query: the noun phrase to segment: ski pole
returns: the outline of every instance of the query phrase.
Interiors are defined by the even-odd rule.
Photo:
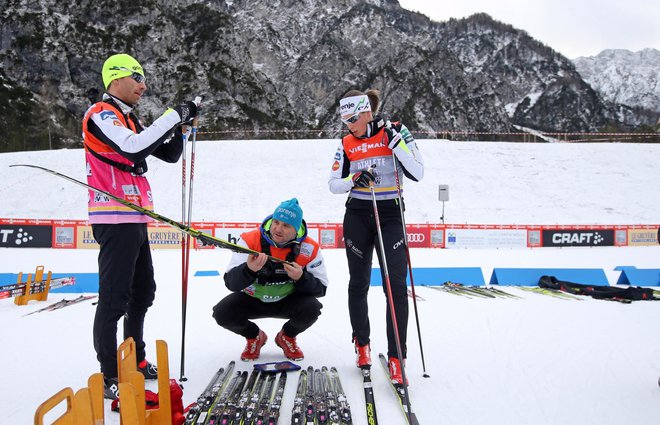
[[[407,380],[405,370],[403,353],[400,340],[398,326],[390,281],[388,272],[387,263],[382,235],[375,192],[375,186],[372,180],[369,185],[372,198],[374,216],[377,232],[379,245],[382,261],[382,266],[384,279],[384,283],[386,287],[389,309],[391,316],[397,351],[397,354],[402,373],[403,387],[406,399],[408,422],[412,424],[412,411],[409,397]]]
[[[180,381],[185,382],[187,379],[184,372],[185,368],[185,336],[187,308],[187,295],[189,272],[190,249],[191,241],[190,235],[186,234],[182,241],[184,241],[182,245],[183,260],[182,273],[182,329]],[[191,224],[194,174],[195,152],[197,131],[199,120],[199,114],[193,119],[191,132],[192,136],[190,164],[189,186],[188,197],[188,207],[186,212],[185,203],[185,163],[183,166],[183,176],[184,180],[183,187],[184,191],[182,199],[183,206],[184,224],[190,228]],[[198,96],[194,101],[196,105],[200,106],[202,98]],[[186,149],[184,138],[184,153]]]
[[[426,370],[424,353],[417,304],[411,260],[410,249],[408,243],[407,231],[405,222],[402,193],[398,168],[398,162],[393,150],[392,154],[397,191],[398,200],[404,237],[404,245],[406,253],[411,287],[413,302],[418,337],[423,370],[423,377],[428,378],[430,377]]]
[[[186,259],[187,255],[187,244],[189,241],[189,234],[182,234],[181,242],[182,266],[181,286],[182,288],[182,327],[181,348],[180,381],[184,382],[186,379],[184,375],[185,339],[186,309],[187,299],[187,279],[188,275]],[[186,128],[182,135],[183,148],[182,157],[182,215],[181,222],[185,225],[187,221],[186,208],[186,200],[187,170],[186,166],[187,136],[188,132]]]

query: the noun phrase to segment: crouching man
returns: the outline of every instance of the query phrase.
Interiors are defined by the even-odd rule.
[[[303,213],[297,199],[293,198],[280,204],[270,216],[266,217],[258,229],[242,234],[239,244],[261,253],[253,254],[234,253],[224,275],[226,287],[234,292],[223,299],[213,308],[213,316],[219,325],[247,339],[246,346],[241,355],[243,361],[259,359],[261,349],[267,341],[267,335],[251,320],[266,318],[288,319],[275,337],[275,343],[281,348],[288,359],[298,361],[304,359],[304,354],[297,344],[296,337],[315,323],[321,313],[322,304],[316,299],[325,295],[328,284],[328,279],[320,248],[317,242],[308,236],[306,225],[302,217]],[[273,261],[269,256],[286,262]]]

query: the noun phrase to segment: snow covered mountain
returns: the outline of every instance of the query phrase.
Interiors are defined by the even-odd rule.
[[[660,50],[648,48],[637,52],[633,52],[623,49],[611,49],[605,50],[593,57],[579,57],[573,60],[577,70],[588,83],[603,96],[606,100],[632,107],[639,107],[660,113]]]
[[[217,131],[209,138],[337,137],[342,128],[337,117],[337,100],[349,89],[381,88],[384,114],[432,137],[447,131],[513,131],[517,125],[542,131],[594,131],[604,128],[629,128],[641,120],[619,115],[615,107],[605,101],[578,75],[572,62],[523,32],[483,14],[446,22],[435,22],[423,15],[403,9],[396,0],[328,0],[323,2],[282,0],[183,1],[79,0],[64,3],[53,0],[7,1],[0,13],[2,36],[0,46],[0,151],[24,150],[79,145],[80,119],[90,102],[98,99],[102,90],[100,72],[103,61],[112,53],[127,52],[136,56],[146,69],[149,89],[137,112],[147,123],[177,102],[205,93],[205,131]]]

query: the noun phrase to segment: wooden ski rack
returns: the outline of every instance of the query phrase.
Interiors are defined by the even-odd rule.
[[[31,286],[33,282],[39,282],[44,281],[44,266],[37,266],[36,270],[34,274],[34,279],[32,274],[28,274],[25,284],[25,290],[24,295],[19,295],[14,298],[14,303],[17,305],[27,305],[30,300],[44,301],[47,300],[50,287],[50,283],[52,275],[52,271],[48,271],[45,281],[45,285],[42,291],[32,294],[31,291]],[[17,282],[19,284],[23,283],[22,281],[23,273],[19,271]]]

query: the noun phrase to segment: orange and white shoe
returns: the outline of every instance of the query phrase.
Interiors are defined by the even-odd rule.
[[[275,336],[275,342],[283,351],[286,357],[291,360],[295,361],[299,361],[304,359],[304,355],[301,349],[297,345],[295,337],[290,337],[284,334],[283,329]]]
[[[358,368],[366,368],[372,365],[371,359],[371,355],[370,344],[368,343],[364,345],[359,344],[356,338],[354,338],[355,350],[357,356],[356,359],[356,364]]]
[[[260,329],[256,338],[246,338],[247,342],[244,350],[241,355],[241,361],[249,361],[258,359],[260,355],[260,351],[263,346],[267,340],[267,335]]]
[[[403,385],[403,376],[402,372],[401,365],[397,357],[388,357],[388,364],[391,382],[395,385]],[[408,384],[407,379],[405,384]]]

